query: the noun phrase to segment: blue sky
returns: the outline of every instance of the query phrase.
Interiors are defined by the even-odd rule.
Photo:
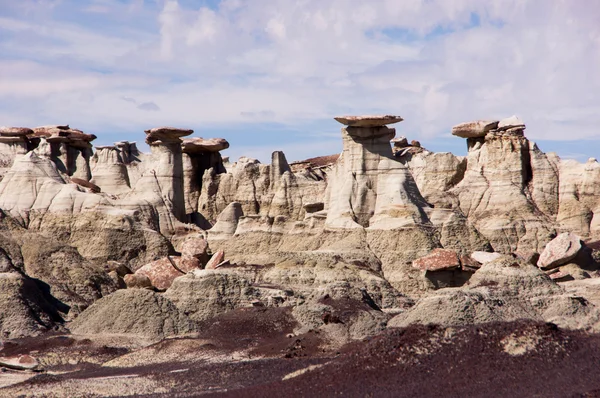
[[[232,147],[224,153],[235,159],[243,154],[268,162],[271,151],[283,149],[290,161],[337,152],[341,149],[340,125],[331,118],[341,114],[393,113],[406,119],[396,126],[398,134],[419,140],[431,150],[465,154],[465,141],[449,136],[453,124],[476,119],[497,119],[517,114],[527,123],[526,135],[546,151],[582,161],[600,155],[600,3],[584,0],[323,0],[19,0],[0,0],[0,125],[31,126],[65,123],[97,135],[97,146],[125,139],[142,142],[145,128],[168,125],[195,129],[195,136],[227,138]]]

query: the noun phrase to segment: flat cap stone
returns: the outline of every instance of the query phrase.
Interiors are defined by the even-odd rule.
[[[523,121],[515,115],[512,116],[504,119],[499,122],[497,128],[500,132],[501,131],[507,130],[515,128],[520,128],[525,129],[525,125]]]
[[[488,132],[497,128],[500,121],[477,120],[477,121],[466,122],[457,125],[452,128],[452,135],[454,135],[463,138],[471,138],[484,137]]]
[[[19,137],[33,134],[33,130],[23,127],[7,127],[3,126],[1,127],[0,128],[0,136],[11,137]]]
[[[217,152],[229,148],[229,144],[228,141],[222,138],[212,138],[206,139],[199,137],[194,137],[190,138],[186,138],[182,140],[182,151],[185,153],[192,153]]]
[[[157,127],[145,131],[146,135],[146,142],[149,144],[159,141],[164,142],[177,142],[183,137],[193,134],[193,130],[189,129],[184,129],[172,127]]]
[[[334,119],[342,124],[347,126],[360,127],[374,127],[383,126],[400,122],[404,119],[400,116],[390,115],[364,115],[362,116],[345,116],[335,117]]]

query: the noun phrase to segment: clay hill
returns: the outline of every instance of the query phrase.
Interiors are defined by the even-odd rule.
[[[431,152],[389,127],[403,120],[397,115],[336,117],[342,126],[343,153],[290,162],[281,151],[273,152],[270,165],[245,156],[232,163],[219,153],[230,146],[226,139],[194,137],[191,130],[163,126],[144,131],[151,153],[141,153],[134,142],[120,141],[111,146],[92,147],[95,136],[67,126],[0,127],[0,396],[71,397],[139,396],[394,396],[548,396],[585,397],[600,396],[600,378],[595,376],[600,354],[600,165],[594,158],[583,164],[541,151],[525,134],[526,124],[515,116],[500,120],[477,120],[452,127],[451,134],[467,142],[468,156]]]

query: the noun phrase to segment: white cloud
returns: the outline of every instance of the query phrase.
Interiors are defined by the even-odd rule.
[[[520,115],[528,125],[527,135],[536,139],[559,139],[600,138],[600,15],[600,4],[583,0],[455,0],[382,0],[367,2],[359,0],[273,0],[266,2],[247,0],[225,0],[215,10],[206,7],[186,8],[188,3],[166,0],[160,2],[97,0],[88,5],[104,13],[86,14],[74,1],[44,2],[29,0],[8,7],[8,11],[0,20],[0,29],[11,32],[0,40],[0,95],[0,116],[5,124],[45,124],[49,118],[80,122],[97,130],[108,125],[140,131],[154,124],[174,124],[182,126],[238,126],[241,131],[247,123],[271,122],[294,126],[310,125],[340,113],[399,112],[406,120],[397,127],[399,133],[418,139],[447,134],[453,124],[472,119]],[[122,98],[139,98],[142,110],[125,104]],[[299,145],[290,145],[291,151],[299,151]],[[114,29],[102,28],[104,20]]]

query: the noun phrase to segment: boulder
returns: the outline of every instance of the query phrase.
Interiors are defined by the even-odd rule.
[[[546,245],[540,256],[537,264],[540,268],[545,270],[554,268],[567,263],[576,257],[582,246],[580,237],[572,233],[565,232],[560,234]]]
[[[218,265],[222,263],[224,260],[224,252],[223,250],[219,250],[214,254],[206,265],[205,269],[216,269]]]
[[[342,124],[347,126],[362,127],[376,127],[383,126],[400,122],[404,119],[400,116],[390,115],[365,115],[363,116],[345,116],[335,117],[334,119]]]
[[[458,269],[460,266],[460,262],[457,254],[454,250],[444,249],[434,249],[431,253],[414,261],[413,262],[413,267],[425,271],[437,271]]]
[[[203,238],[192,237],[186,239],[183,243],[181,247],[181,253],[183,257],[191,257],[195,258],[200,261],[201,264],[206,264],[208,260],[208,256],[207,252],[208,248],[208,242]]]
[[[480,264],[484,264],[495,260],[502,257],[503,255],[499,253],[494,253],[479,251],[474,251],[470,256],[472,259],[480,263]]]
[[[194,257],[172,257],[168,256],[164,258],[145,265],[136,271],[135,275],[147,276],[154,287],[160,290],[164,290],[168,289],[176,278],[181,276],[200,267],[200,263],[198,259]]]
[[[499,123],[498,121],[480,120],[476,121],[462,123],[457,125],[452,128],[452,135],[454,135],[463,138],[473,138],[484,137],[488,132],[497,128]]]
[[[39,366],[39,362],[33,357],[29,355],[17,355],[19,356],[7,357],[0,357],[0,367],[3,367],[16,370],[34,370]]]
[[[139,274],[129,274],[122,277],[128,289],[129,288],[144,288],[148,289],[152,288],[152,283],[150,279],[147,275]]]

